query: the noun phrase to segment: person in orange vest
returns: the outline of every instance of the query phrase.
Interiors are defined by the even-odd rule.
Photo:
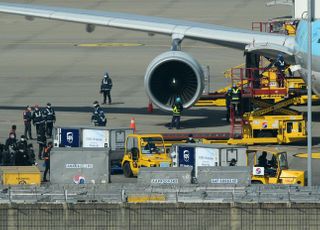
[[[43,177],[43,182],[48,182],[47,178],[47,174],[50,170],[50,153],[53,146],[53,143],[50,141],[47,146],[44,151],[44,159],[45,169]]]

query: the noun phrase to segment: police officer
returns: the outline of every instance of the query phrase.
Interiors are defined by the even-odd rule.
[[[17,141],[16,147],[15,164],[17,166],[24,166],[28,165],[29,159],[28,150],[28,146],[26,138],[24,135],[21,135],[20,141],[18,143]]]
[[[44,159],[45,169],[43,177],[43,182],[48,182],[47,178],[47,174],[50,170],[50,156],[51,150],[53,146],[52,142],[48,142],[48,144],[46,148],[44,150]]]
[[[42,126],[45,126],[45,117],[44,119],[43,114],[38,105],[35,105],[35,109],[33,114],[32,117],[33,125],[37,126],[36,127],[36,133],[38,134],[39,131]]]
[[[53,108],[51,107],[51,103],[47,103],[47,107],[44,109],[43,114],[44,119],[45,117],[46,129],[46,134],[48,138],[51,138],[52,136],[52,131],[54,122],[55,124],[56,119],[55,112]]]
[[[180,120],[181,114],[183,110],[183,107],[182,102],[180,97],[177,97],[174,104],[173,103],[172,110],[173,114],[171,123],[169,129],[173,129],[171,128],[176,127],[176,129],[180,129]]]
[[[29,139],[31,140],[33,139],[32,136],[31,126],[32,116],[32,111],[31,106],[28,105],[26,108],[26,109],[23,113],[24,126],[25,126],[24,134],[26,137],[27,139],[27,134],[29,135]]]
[[[100,93],[104,94],[103,95],[103,104],[106,104],[106,97],[108,97],[108,102],[110,105],[112,101],[111,98],[111,94],[110,94],[113,84],[111,79],[108,73],[106,72],[101,82],[100,90]]]
[[[241,105],[240,103],[241,101],[241,92],[240,90],[234,82],[232,89],[231,90],[231,104],[233,107],[235,115],[236,113],[239,116],[241,113],[241,107],[240,109]]]
[[[107,120],[104,113],[99,104],[98,101],[94,101],[93,105],[94,109],[91,119],[91,122],[96,126],[106,126]]]

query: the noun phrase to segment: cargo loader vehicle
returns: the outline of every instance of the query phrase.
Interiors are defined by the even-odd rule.
[[[124,175],[127,177],[137,176],[141,167],[168,167],[172,166],[172,161],[168,153],[167,153],[162,135],[158,134],[129,134],[126,139],[125,146],[125,150],[123,158],[121,162],[121,166],[123,170]]]
[[[275,148],[271,147],[254,147],[247,151],[247,165],[252,167],[252,184],[295,184],[303,186],[305,185],[305,171],[289,169],[287,157],[287,153],[283,151],[280,151]]]

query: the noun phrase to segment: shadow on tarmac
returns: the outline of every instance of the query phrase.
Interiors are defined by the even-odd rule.
[[[217,110],[205,108],[197,108],[190,110],[185,110],[182,115],[181,125],[181,129],[220,126],[228,125],[228,123],[224,120],[225,116],[225,110]],[[158,109],[154,109],[152,113],[148,112],[146,107],[135,108],[133,107],[113,107],[109,105],[104,105],[101,107],[106,114],[117,114],[140,115],[147,115],[151,116],[155,115],[159,116],[169,116],[167,123],[159,123],[156,125],[169,127],[171,120],[171,112],[166,112]],[[89,106],[75,106],[73,107],[69,106],[54,106],[55,112],[75,112],[92,113],[93,108]],[[24,111],[26,106],[0,106],[0,110],[11,110]],[[185,117],[197,117],[189,119]]]

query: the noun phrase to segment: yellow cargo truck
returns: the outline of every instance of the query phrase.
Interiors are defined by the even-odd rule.
[[[126,139],[124,156],[121,163],[124,175],[127,177],[137,176],[140,168],[143,167],[171,167],[172,163],[171,157],[167,154],[162,135],[158,134],[129,134]]]
[[[305,172],[300,170],[295,170],[289,169],[287,157],[287,153],[276,148],[272,147],[262,147],[260,148],[251,148],[247,152],[247,165],[252,167],[252,175],[251,180],[252,184],[295,184],[303,186],[305,185]]]
[[[39,169],[35,166],[3,166],[1,167],[0,168],[0,179],[2,184],[5,185],[26,185],[24,184],[31,185],[40,185],[41,181],[41,175]]]

